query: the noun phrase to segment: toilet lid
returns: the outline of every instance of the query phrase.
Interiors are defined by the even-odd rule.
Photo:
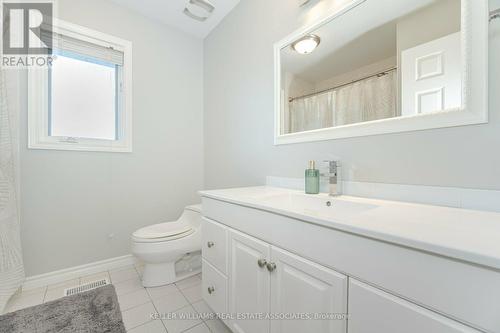
[[[179,238],[185,234],[187,235],[192,233],[193,228],[185,223],[173,222],[168,222],[150,226],[140,229],[133,233],[133,237],[137,238],[146,239],[156,239],[161,238],[172,237]]]

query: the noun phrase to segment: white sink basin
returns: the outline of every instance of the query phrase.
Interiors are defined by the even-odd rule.
[[[379,207],[379,205],[357,202],[355,200],[343,197],[331,197],[323,194],[317,195],[311,195],[295,193],[282,193],[280,194],[266,194],[259,196],[253,196],[253,200],[261,202],[263,204],[279,209],[296,212],[302,214],[311,216],[329,218],[333,219],[338,218],[345,218],[371,210]]]

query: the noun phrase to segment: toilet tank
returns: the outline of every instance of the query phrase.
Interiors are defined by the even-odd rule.
[[[178,221],[180,222],[184,222],[194,227],[195,228],[199,228],[201,225],[201,205],[191,205],[193,206],[188,206],[184,209],[183,213],[179,219]]]

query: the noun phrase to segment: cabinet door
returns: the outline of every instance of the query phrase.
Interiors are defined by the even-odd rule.
[[[258,262],[260,259],[269,260],[270,247],[268,244],[243,234],[231,230],[230,235],[230,270],[229,311],[234,316],[246,314],[269,313],[270,303],[270,274],[266,267],[259,267]],[[260,319],[234,318],[229,321],[231,329],[236,333],[268,333],[270,324],[268,319]]]
[[[271,251],[271,260],[277,267],[271,274],[271,313],[280,319],[271,321],[271,333],[301,333],[305,332],[324,333],[346,333],[346,323],[345,316],[347,312],[347,277],[334,271],[282,250],[273,247]],[[283,315],[305,315],[308,319],[300,318],[291,320],[285,317],[281,319]],[[326,319],[323,315],[329,315]]]
[[[367,333],[365,332],[382,333],[454,333],[480,333],[475,330],[445,317],[360,282],[350,278],[349,287],[349,333]]]

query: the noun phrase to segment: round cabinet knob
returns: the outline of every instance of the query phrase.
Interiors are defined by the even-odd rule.
[[[211,241],[210,240],[207,244],[208,248],[211,248],[215,246],[215,243]]]
[[[273,272],[277,267],[275,263],[267,263],[267,265],[266,265],[269,272]]]
[[[266,259],[259,259],[258,262],[258,266],[261,268],[265,267],[267,264],[267,263]]]
[[[215,292],[215,288],[212,286],[210,287],[208,287],[208,293],[211,294]]]

